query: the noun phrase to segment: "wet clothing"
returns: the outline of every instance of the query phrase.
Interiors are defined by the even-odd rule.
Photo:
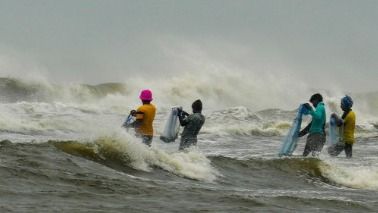
[[[344,143],[340,142],[333,146],[329,147],[328,148],[328,153],[332,156],[338,156],[342,151],[346,151],[345,152],[347,158],[351,158],[352,156],[352,150],[353,144]]]
[[[141,123],[137,126],[136,125],[136,130],[137,134],[144,136],[145,135],[149,136],[153,136],[154,131],[153,128],[153,123],[155,116],[156,112],[156,108],[154,105],[150,104],[144,104],[138,108],[136,114],[136,121]]]
[[[153,129],[153,123],[155,116],[156,112],[156,108],[154,105],[150,104],[144,104],[138,108],[135,114],[136,121],[129,125],[135,128],[136,136],[142,138],[142,142],[150,147],[152,142],[154,130]]]
[[[316,106],[315,110],[310,109],[310,115],[312,116],[312,120],[311,125],[309,131],[310,135],[312,133],[319,133],[323,134],[324,132],[324,128],[326,120],[326,114],[324,104],[325,103],[321,102]]]
[[[305,128],[298,133],[298,137],[301,137],[309,133],[310,127],[312,126],[312,122],[310,122]],[[324,123],[323,130],[323,134],[326,135],[325,130],[325,125]]]
[[[325,135],[326,134],[320,133],[310,133],[308,137],[307,138],[305,148],[303,154],[303,156],[307,156],[310,152],[312,152],[312,156],[314,157],[318,155],[321,152],[326,140]]]
[[[354,144],[355,140],[354,136],[355,128],[356,117],[354,112],[350,110],[349,112],[345,113],[344,114],[342,117],[344,126],[343,127],[343,139],[344,143],[349,144]]]
[[[302,130],[299,134],[298,136],[301,137],[309,133],[309,135],[307,138],[305,148],[303,154],[303,156],[307,156],[310,152],[312,152],[312,156],[316,156],[321,152],[326,140],[325,135],[325,130],[326,114],[324,104],[323,102],[319,102],[314,111],[312,108],[309,113],[312,117],[312,120],[309,125]]]
[[[184,126],[184,129],[181,135],[181,139],[180,143],[179,150],[182,150],[191,146],[192,145],[196,145],[197,143],[197,136],[199,132],[205,121],[205,117],[200,113],[194,113],[190,115],[184,114],[182,112],[179,116],[179,118],[181,126]]]
[[[355,141],[354,135],[356,118],[355,113],[350,109],[343,114],[341,119],[337,119],[337,123],[340,128],[340,136],[341,134],[340,140],[337,144],[328,148],[328,153],[332,156],[338,156],[344,150],[347,158],[351,158],[352,156],[352,148]]]

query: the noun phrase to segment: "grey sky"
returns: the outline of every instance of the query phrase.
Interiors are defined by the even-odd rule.
[[[203,64],[222,64],[245,72],[264,73],[278,73],[287,72],[289,76],[306,81],[320,87],[336,84],[347,90],[376,90],[378,77],[378,28],[376,22],[378,18],[378,1],[266,1],[227,1],[158,1],[66,0],[62,1],[46,0],[23,1],[19,0],[0,1],[0,70],[0,74],[8,76],[10,71],[17,75],[39,70],[54,81],[77,81],[93,83],[112,81],[122,81],[133,76],[165,76],[169,74],[179,75],[183,72],[200,71]],[[196,65],[190,64],[197,62],[196,57],[202,62]]]

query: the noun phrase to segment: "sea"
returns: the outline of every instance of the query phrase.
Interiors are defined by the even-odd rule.
[[[157,80],[152,83],[135,80],[118,83],[106,83],[94,85],[75,83],[55,83],[44,81],[0,77],[0,212],[191,212],[378,212],[378,92],[349,93],[354,99],[355,104],[353,108],[357,115],[356,142],[353,147],[353,158],[347,160],[343,152],[337,157],[330,157],[327,152],[327,143],[318,157],[301,157],[306,137],[300,139],[294,155],[289,157],[279,157],[278,152],[295,116],[297,107],[318,90],[290,91],[290,83],[285,87],[262,83],[256,87],[241,86],[238,80],[219,75],[202,80],[179,78]],[[175,106],[182,106],[186,111],[191,112],[191,103],[198,98],[202,99],[206,121],[198,137],[198,145],[183,152],[178,151],[179,139],[171,143],[165,143],[159,139],[171,108]],[[140,106],[139,91],[146,88],[152,89],[157,112],[154,124],[155,135],[151,147],[143,145],[140,139],[135,137],[134,132],[121,127],[130,110]],[[328,117],[333,112],[340,114],[339,100],[345,93],[323,90]],[[275,97],[273,93],[258,89],[266,86],[278,91],[288,90],[285,96]],[[305,117],[303,124],[309,123],[310,117]]]

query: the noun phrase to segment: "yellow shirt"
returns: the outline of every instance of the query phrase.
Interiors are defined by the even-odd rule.
[[[343,139],[345,143],[349,144],[353,144],[355,141],[354,134],[355,130],[355,126],[356,118],[355,113],[352,111],[350,111],[344,119],[343,135]]]
[[[138,129],[137,132],[143,135],[153,136],[154,131],[153,128],[153,123],[155,116],[156,112],[156,108],[154,105],[150,104],[144,104],[137,109],[136,119],[138,120],[142,120],[142,124],[141,125]]]

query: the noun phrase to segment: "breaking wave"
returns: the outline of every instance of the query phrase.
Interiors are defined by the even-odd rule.
[[[54,101],[65,102],[82,102],[98,100],[112,94],[128,95],[128,93],[125,85],[120,83],[107,83],[96,85],[79,84],[65,85],[50,84],[45,82],[29,82],[17,79],[9,78],[0,78],[0,98],[1,102],[17,102],[21,101],[36,102],[50,102]]]
[[[219,167],[232,168],[238,171],[243,171],[246,169],[256,171],[272,171],[282,172],[286,175],[294,177],[308,178],[309,179],[338,187],[340,186],[358,189],[378,190],[378,170],[373,166],[362,166],[358,167],[352,166],[348,167],[337,164],[337,163],[315,158],[306,158],[298,157],[275,159],[249,159],[243,160],[220,156],[210,158]],[[278,174],[277,172],[272,174]]]
[[[159,168],[179,176],[192,179],[206,181],[210,182],[215,180],[218,174],[218,173],[211,165],[210,160],[206,158],[206,156],[196,150],[192,150],[188,152],[177,152],[169,153],[156,147],[149,148],[138,141],[134,142],[135,138],[125,135],[120,135],[116,136],[106,136],[98,138],[93,141],[84,142],[74,141],[49,141],[59,149],[67,153],[96,161],[111,167],[115,168],[119,165],[147,172],[151,171],[155,167]]]
[[[323,176],[336,183],[344,186],[352,188],[361,189],[378,190],[378,168],[371,166],[338,166],[330,164],[328,165],[322,165],[320,168],[322,172]]]

